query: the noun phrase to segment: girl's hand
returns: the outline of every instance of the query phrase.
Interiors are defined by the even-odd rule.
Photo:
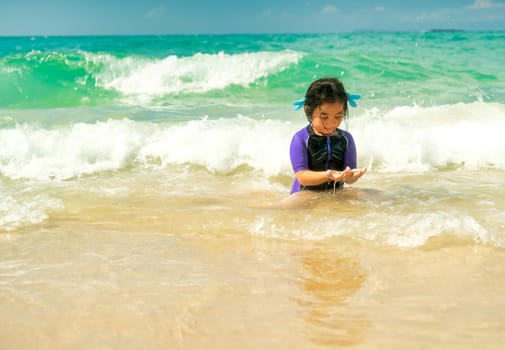
[[[342,171],[332,170],[327,170],[327,175],[329,180],[332,181],[346,181],[346,179],[352,176],[352,170],[348,167],[346,167],[346,169]]]
[[[366,173],[367,169],[367,167],[360,169],[351,169],[347,166],[346,169],[342,171],[331,170],[327,170],[327,173],[329,180],[336,181],[343,181],[348,184],[351,184],[357,181],[360,177]]]
[[[366,173],[368,167],[364,167],[366,168],[356,169],[352,169],[351,171],[351,175],[345,179],[344,178],[344,182],[348,184],[352,184],[356,182],[362,176]]]

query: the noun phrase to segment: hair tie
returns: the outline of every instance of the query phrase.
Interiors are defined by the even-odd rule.
[[[293,105],[295,106],[294,110],[296,111],[300,109],[301,109],[305,102],[306,98],[304,97],[296,101],[292,102],[292,106]]]
[[[348,103],[351,107],[356,108],[358,103],[355,101],[361,99],[361,96],[358,94],[353,94],[347,93],[348,101]],[[295,106],[294,109],[296,111],[302,108],[305,102],[306,98],[304,97],[300,99],[291,103]]]
[[[348,101],[348,103],[351,107],[356,108],[357,106],[356,100],[358,100],[362,97],[358,94],[353,94],[347,93]]]

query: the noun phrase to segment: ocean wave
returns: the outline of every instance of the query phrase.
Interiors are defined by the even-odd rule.
[[[347,237],[386,246],[409,248],[425,246],[434,238],[447,237],[453,237],[458,240],[467,241],[501,247],[505,245],[501,232],[491,232],[476,219],[470,215],[453,210],[451,211],[437,211],[425,213],[397,214],[380,214],[368,211],[364,214],[354,218],[342,217],[332,217],[315,219],[308,217],[298,218],[290,224],[277,224],[275,218],[266,216],[258,217],[249,224],[248,230],[255,236],[293,240],[311,240],[315,241],[322,240],[332,237]]]
[[[88,70],[85,55],[79,52],[43,51],[33,50],[27,53],[20,53],[0,58],[0,107],[13,108],[45,108],[74,106],[94,104],[101,99],[110,99],[113,94],[101,88],[96,86],[92,71]]]
[[[9,129],[0,130],[0,174],[12,179],[43,179],[64,180],[77,176],[109,170],[118,170],[134,164],[145,166],[160,166],[164,167],[176,164],[191,164],[205,167],[211,172],[229,172],[244,164],[272,175],[288,171],[289,166],[285,157],[288,151],[289,137],[285,132],[287,122],[273,121],[257,121],[246,117],[240,116],[234,119],[209,120],[205,119],[167,126],[132,121],[127,119],[106,121],[93,124],[78,123],[66,128],[54,129],[45,129],[25,124]]]
[[[505,104],[476,102],[468,104],[462,103],[451,105],[428,107],[410,106],[396,107],[388,111],[370,109],[351,122],[350,130],[357,140],[360,154],[374,158],[375,169],[390,172],[399,171],[429,171],[435,169],[468,169],[491,168],[505,169],[505,160],[502,156],[505,152],[505,140],[501,134],[505,124]]]
[[[223,90],[232,86],[248,87],[261,79],[283,71],[300,60],[303,54],[288,50],[277,52],[264,51],[232,54],[221,52],[215,54],[197,53],[190,56],[182,56],[170,55],[163,58],[157,58],[132,55],[121,57],[108,53],[93,53],[84,51],[68,52],[52,51],[44,52],[35,50],[24,54],[17,54],[0,58],[0,107],[46,107],[92,105],[105,101],[118,100],[127,104],[146,104],[157,98],[183,94],[200,94],[216,90]]]
[[[260,52],[229,54],[222,52],[215,54],[198,53],[187,57],[180,57],[173,55],[160,59],[150,59],[138,57],[130,57],[120,58],[105,54],[86,54],[87,60],[100,68],[95,74],[97,86],[116,91],[127,98],[134,98],[135,102],[146,102],[160,96],[184,93],[202,93],[214,90],[222,90],[233,85],[246,87],[259,79],[284,70],[291,65],[296,64],[302,55],[291,51],[283,51],[281,52]]]
[[[0,174],[12,179],[26,178],[63,180],[77,176],[105,171],[122,169],[133,165],[149,167],[187,164],[204,167],[213,173],[229,173],[244,165],[267,176],[292,175],[289,159],[289,145],[293,134],[306,124],[301,116],[297,122],[264,118],[259,120],[240,115],[234,118],[210,119],[205,118],[183,122],[162,124],[124,119],[72,124],[68,126],[48,129],[31,124],[20,124],[0,130]],[[359,165],[364,166],[373,158],[372,171],[385,172],[421,172],[452,169],[505,169],[505,140],[501,135],[505,125],[505,105],[478,103],[425,108],[419,107],[398,107],[389,111],[369,110],[351,117],[348,128],[357,143]]]

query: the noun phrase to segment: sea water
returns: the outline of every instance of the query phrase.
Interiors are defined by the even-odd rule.
[[[10,348],[139,348],[308,348],[354,345],[360,348],[494,348],[505,340],[505,278],[503,264],[505,241],[505,84],[505,32],[418,32],[398,33],[73,37],[0,37],[0,301],[0,342]],[[355,137],[359,167],[370,166],[361,181],[338,192],[289,194],[293,176],[288,154],[292,135],[308,123],[302,111],[294,111],[291,102],[301,98],[311,81],[324,76],[337,76],[350,92],[362,95],[343,126]]]

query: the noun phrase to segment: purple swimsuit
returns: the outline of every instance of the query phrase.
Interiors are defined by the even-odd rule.
[[[320,171],[329,169],[338,170],[344,170],[347,166],[352,169],[356,168],[357,161],[356,148],[352,135],[348,132],[337,128],[337,133],[331,136],[322,137],[311,133],[311,128],[308,126],[296,132],[292,139],[290,147],[290,156],[292,167],[295,173],[302,170],[313,170]],[[304,189],[295,177],[291,192],[294,193]],[[310,166],[319,155],[314,153],[322,153],[326,159],[320,159],[318,166]],[[334,149],[330,149],[333,144],[331,140],[338,139],[341,145]],[[320,140],[309,146],[309,138],[311,137]],[[333,164],[340,164],[336,166]]]

